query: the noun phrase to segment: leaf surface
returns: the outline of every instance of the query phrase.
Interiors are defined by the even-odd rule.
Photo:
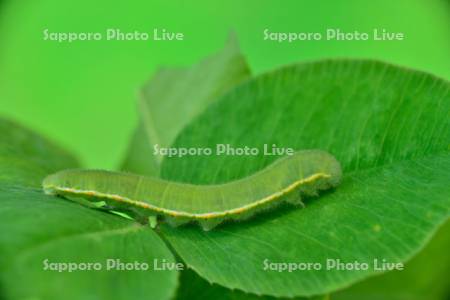
[[[248,221],[230,224],[206,233],[196,227],[172,228],[164,225],[163,232],[182,259],[208,281],[252,293],[279,296],[305,296],[328,293],[340,289],[376,273],[373,267],[374,261],[404,262],[421,250],[440,225],[448,219],[450,204],[450,157],[449,153],[450,125],[449,83],[430,75],[375,61],[341,60],[330,60],[289,66],[260,76],[231,91],[187,127],[177,138],[174,147],[214,147],[218,144],[229,144],[234,147],[261,147],[265,144],[298,149],[321,149],[330,152],[341,162],[344,172],[343,182],[336,190],[309,201],[305,209],[287,208],[270,212]],[[261,155],[253,156],[211,155],[164,159],[162,174],[165,179],[201,184],[225,182],[252,174],[275,160],[275,156]],[[264,260],[282,263],[321,263],[322,270],[287,272],[264,270]],[[344,271],[335,269],[326,270],[327,259],[348,263],[356,261],[370,265],[367,270]]]
[[[250,71],[238,47],[236,37],[231,34],[226,46],[218,53],[189,68],[161,68],[143,88],[139,102],[140,123],[133,136],[126,159],[123,164],[122,169],[146,175],[159,176],[162,156],[153,153],[155,144],[160,148],[170,147],[178,133],[194,118],[204,111],[207,106],[213,102],[226,91],[249,77]]]
[[[177,292],[176,300],[206,299],[225,300],[288,300],[286,299],[295,300],[330,300],[329,295],[325,295],[313,297],[280,298],[268,296],[257,296],[252,294],[248,294],[237,290],[231,290],[215,284],[210,284],[195,273],[194,271],[188,269],[180,273],[180,286]]]
[[[447,299],[450,294],[450,288],[448,284],[448,279],[450,275],[450,258],[448,254],[448,249],[450,249],[450,223],[448,220],[445,225],[440,228],[426,248],[417,255],[410,261],[406,263],[404,271],[395,271],[391,272],[365,280],[333,295],[332,300],[356,300],[360,299],[373,300],[379,299],[388,300],[442,300]]]
[[[0,233],[0,288],[2,299],[77,299],[140,299],[151,296],[152,299],[169,299],[173,294],[177,285],[177,272],[169,271],[153,271],[153,260],[173,262],[175,258],[155,232],[130,220],[107,213],[87,208],[75,203],[59,198],[46,195],[42,192],[40,184],[44,176],[61,169],[77,167],[77,163],[73,157],[43,138],[28,130],[11,122],[0,119],[0,171]],[[107,259],[131,262],[149,263],[150,271],[107,271]],[[73,263],[83,265],[87,263],[100,263],[101,270],[56,271],[54,267],[55,263]]]

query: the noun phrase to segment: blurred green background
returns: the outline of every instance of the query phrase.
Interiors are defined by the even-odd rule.
[[[230,30],[235,30],[251,67],[255,74],[292,62],[330,57],[356,57],[375,58],[431,72],[450,80],[450,15],[449,4],[446,0],[314,1],[237,0],[223,1],[112,1],[0,0],[0,114],[17,120],[52,138],[78,155],[86,167],[115,168],[125,153],[130,136],[137,122],[137,100],[139,88],[159,66],[187,66],[222,47]],[[275,31],[323,31],[327,28],[340,28],[345,31],[370,31],[375,28],[404,32],[407,40],[391,42],[360,41],[346,42],[317,41],[290,43],[263,42],[263,32],[265,28]],[[62,43],[44,41],[42,32],[46,27],[51,31],[103,31],[107,28],[119,28],[124,31],[136,30],[150,32],[154,27],[183,32],[186,37],[184,41],[163,42],[141,41],[102,41]]]

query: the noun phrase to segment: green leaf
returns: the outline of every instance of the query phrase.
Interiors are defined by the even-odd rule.
[[[358,300],[360,299],[373,300],[381,299],[386,300],[442,300],[447,299],[450,294],[450,288],[448,284],[448,279],[450,275],[450,257],[447,250],[450,249],[450,222],[447,222],[436,234],[426,248],[411,260],[406,263],[404,271],[395,271],[371,278],[342,291],[332,295],[332,300]]]
[[[177,296],[175,300],[207,299],[222,300],[273,300],[277,299],[281,300],[285,299],[298,300],[330,300],[329,296],[327,295],[308,298],[304,297],[288,298],[277,298],[269,296],[258,296],[246,293],[236,290],[230,290],[218,285],[209,283],[196,274],[194,271],[187,269],[181,273],[180,282],[180,286],[177,292]]]
[[[177,285],[177,272],[165,271],[153,271],[153,260],[173,262],[175,258],[155,232],[132,221],[107,213],[87,208],[63,199],[45,195],[39,186],[43,176],[62,168],[71,168],[76,166],[73,158],[57,147],[35,134],[17,125],[0,119],[0,171],[0,233],[0,282],[2,299],[82,299],[141,299],[150,295],[152,299],[169,299],[173,294]],[[45,260],[49,263],[101,263],[102,270],[63,272],[45,270]],[[123,262],[142,262],[150,264],[150,271],[106,271],[106,259],[119,259]]]
[[[235,147],[261,147],[265,144],[302,149],[323,149],[333,154],[341,162],[344,172],[343,182],[335,191],[310,200],[304,209],[287,208],[273,211],[249,221],[231,224],[206,233],[195,227],[176,228],[162,227],[163,233],[183,260],[200,275],[211,282],[252,293],[279,296],[305,296],[328,293],[340,289],[374,274],[373,261],[405,262],[421,249],[441,224],[449,217],[450,197],[450,157],[449,153],[450,119],[449,83],[427,74],[373,61],[330,60],[319,62],[289,66],[258,77],[230,92],[186,128],[177,138],[174,147],[214,147],[221,143],[228,143]],[[164,160],[162,175],[168,179],[201,184],[225,182],[251,174],[275,160],[275,156],[188,156]],[[322,270],[283,272],[263,270],[265,259],[271,262],[289,263],[293,262],[322,263]],[[344,263],[356,261],[369,264],[368,270],[356,271],[326,270],[326,259],[339,259]]]
[[[204,111],[206,107],[226,91],[249,77],[250,72],[244,58],[239,51],[236,38],[232,33],[224,49],[194,66],[189,68],[174,68],[160,69],[149,83],[143,88],[141,97],[139,102],[140,122],[132,139],[128,154],[124,163],[122,169],[148,175],[159,176],[162,157],[154,154],[153,150],[155,145],[163,148],[171,146],[176,136],[191,120]]]
[[[40,187],[42,178],[47,174],[53,172],[66,168],[73,168],[79,164],[74,157],[67,153],[57,146],[34,133],[11,121],[0,118],[0,163],[1,167],[0,178],[0,184],[4,183],[15,184],[22,184],[35,187]]]

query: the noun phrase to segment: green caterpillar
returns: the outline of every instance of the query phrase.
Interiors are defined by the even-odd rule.
[[[157,217],[162,217],[165,221],[174,226],[196,221],[202,226],[204,230],[209,230],[226,220],[245,220],[256,213],[283,202],[302,205],[302,195],[313,196],[319,191],[335,187],[340,183],[342,175],[340,165],[334,157],[324,151],[316,150],[304,150],[288,156],[281,158],[262,170],[242,179],[215,185],[195,185],[168,181],[156,178],[141,176],[132,174],[99,170],[64,170],[48,176],[43,180],[43,190],[48,194],[61,196],[86,203],[105,202],[107,208],[117,211],[124,211],[137,218],[149,218],[154,227]]]

